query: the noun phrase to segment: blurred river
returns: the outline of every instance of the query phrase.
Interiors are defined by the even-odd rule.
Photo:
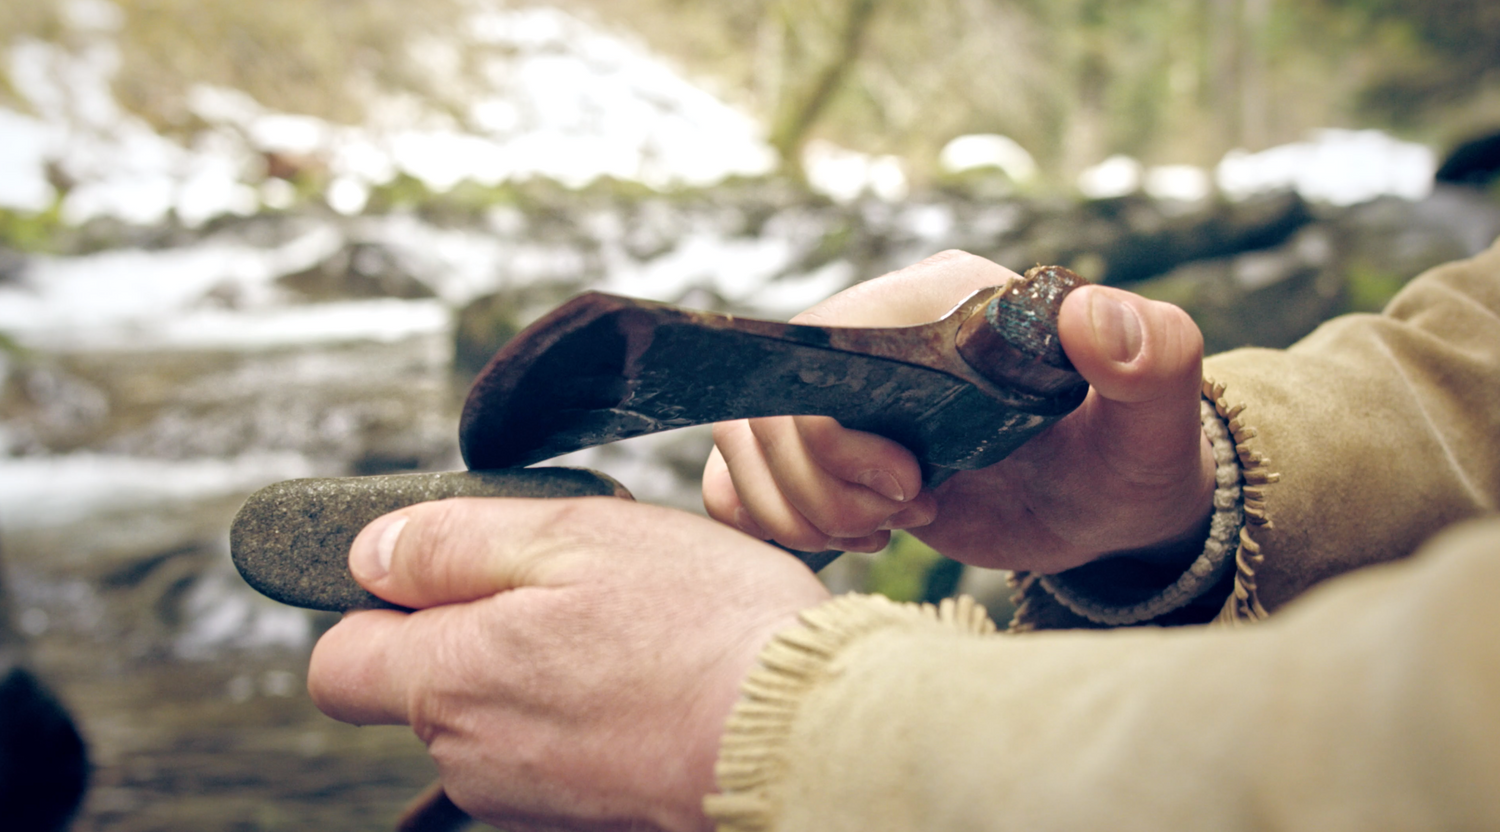
[[[1387,293],[1424,267],[1473,252],[1500,234],[1500,209],[1481,195],[1444,192],[1417,203],[1390,198],[1335,212],[1282,195],[1264,203],[1176,205],[1133,199],[1050,206],[1014,201],[954,198],[899,204],[792,198],[775,186],[677,199],[589,199],[537,209],[497,208],[456,222],[399,212],[360,219],[308,214],[235,220],[195,234],[64,257],[27,256],[0,276],[0,331],[21,347],[5,354],[0,404],[0,540],[17,627],[30,639],[34,667],[72,709],[90,746],[96,773],[77,830],[362,830],[388,828],[399,808],[435,775],[422,747],[404,727],[352,728],[319,715],[304,692],[310,646],[334,618],[279,606],[244,586],[228,560],[227,525],[244,496],[286,478],[457,468],[456,419],[474,354],[487,355],[506,335],[580,289],[596,288],[719,311],[782,319],[850,284],[955,246],[1016,266],[1061,261],[1107,276],[1128,266],[1151,277],[1130,285],[1188,306],[1215,345],[1285,345],[1329,315]],[[711,441],[704,429],[641,438],[557,460],[605,470],[646,501],[698,511],[697,476]],[[859,558],[829,579],[837,589],[861,585]],[[1204,240],[1243,240],[1248,251],[1202,248]]]
[[[74,257],[32,257],[0,284],[0,330],[23,346],[5,358],[0,418],[0,545],[16,626],[29,638],[33,665],[75,713],[97,770],[76,830],[388,829],[398,809],[435,775],[420,743],[403,727],[352,728],[318,714],[305,693],[305,670],[313,641],[336,617],[279,606],[244,586],[228,558],[227,528],[245,495],[284,478],[459,468],[456,421],[466,382],[453,367],[455,324],[464,305],[497,291],[511,320],[522,323],[586,285],[726,308],[725,296],[756,297],[733,308],[781,318],[844,286],[854,275],[848,264],[797,271],[798,260],[819,236],[744,237],[731,212],[669,209],[664,203],[622,216],[595,214],[590,232],[547,243],[548,232],[514,215],[493,215],[478,228],[444,228],[405,216],[356,222],[335,217],[245,221],[174,246],[135,246]],[[688,430],[577,453],[558,462],[604,469],[645,500],[698,511],[697,474],[710,444],[706,430]]]
[[[78,830],[388,829],[395,810],[435,774],[419,742],[403,727],[353,728],[325,718],[313,708],[305,693],[305,670],[312,641],[335,618],[277,606],[245,588],[228,559],[226,529],[243,496],[259,486],[285,477],[347,471],[330,452],[370,431],[410,429],[431,458],[449,454],[452,442],[436,433],[451,411],[444,338],[434,333],[386,343],[340,343],[250,351],[108,352],[46,355],[49,373],[103,395],[111,406],[103,428],[133,455],[86,450],[5,460],[0,521],[18,625],[31,639],[34,667],[74,711],[97,767]],[[228,431],[237,435],[224,446],[240,452],[224,459],[208,455]],[[297,451],[281,432],[299,434],[306,448]]]

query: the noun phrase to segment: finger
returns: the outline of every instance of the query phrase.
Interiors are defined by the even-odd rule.
[[[757,438],[746,420],[716,424],[713,429],[716,447],[721,453],[732,481],[734,491],[741,508],[757,528],[770,539],[790,548],[805,551],[818,551],[830,548],[831,536],[816,527],[789,502],[772,473]],[[743,528],[746,518],[736,513],[729,517],[728,524]]]
[[[740,502],[727,466],[716,446],[711,452],[705,467],[703,482],[704,505],[710,517],[720,522],[737,528],[758,539],[767,540],[773,536],[763,530],[750,513]],[[915,524],[924,524],[931,521],[904,508],[896,517],[885,522],[883,530],[859,538],[833,539],[817,547],[843,551],[876,552],[884,548],[889,542],[889,529],[909,527],[901,524],[901,520]]]
[[[770,539],[770,535],[763,530],[743,505],[737,493],[728,466],[716,445],[709,453],[702,479],[702,495],[705,509],[709,517],[719,522],[739,529],[747,534],[762,540]]]
[[[898,271],[856,285],[831,297],[793,318],[792,322],[825,325],[877,327],[910,326],[937,320],[965,298],[979,289],[1002,285],[1019,276],[1014,272],[986,259],[960,251],[945,251]]]
[[[376,519],[358,534],[351,546],[349,566],[353,575],[365,589],[394,604],[417,609],[474,600],[521,586],[546,583],[548,565],[555,565],[560,555],[576,548],[578,535],[591,533],[592,524],[569,521],[581,506],[615,498],[595,497],[563,499],[505,499],[457,498],[414,505]],[[497,527],[506,530],[503,535],[494,534]]]
[[[309,693],[318,710],[337,720],[355,725],[406,724],[408,695],[404,682],[414,676],[411,672],[392,672],[397,665],[402,632],[411,616],[389,610],[371,610],[348,614],[318,640],[311,655],[307,680]]]
[[[1070,360],[1094,389],[1084,407],[1091,439],[1109,461],[1126,468],[1124,472],[1149,480],[1155,471],[1164,476],[1180,476],[1186,461],[1198,461],[1203,441],[1199,419],[1203,342],[1198,326],[1180,308],[1109,287],[1086,286],[1067,296],[1059,313],[1059,335]]]
[[[856,538],[832,538],[824,549],[844,552],[877,553],[889,545],[890,531],[882,531],[867,536]]]
[[[821,469],[848,483],[861,485],[892,501],[903,503],[914,498],[922,490],[921,467],[913,454],[897,442],[874,434],[844,428],[833,418],[813,416],[798,416],[793,419],[803,447]]]
[[[750,420],[750,425],[776,486],[791,506],[823,533],[834,538],[859,538],[876,532],[884,521],[904,508],[904,503],[882,495],[864,485],[848,482],[828,472],[810,452],[794,416]],[[893,476],[872,480],[892,489],[901,488]],[[813,423],[823,425],[833,420],[814,418]]]

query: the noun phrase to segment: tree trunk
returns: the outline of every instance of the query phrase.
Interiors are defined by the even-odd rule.
[[[784,168],[797,177],[802,177],[801,150],[812,130],[859,59],[864,46],[868,29],[880,0],[849,0],[839,32],[838,45],[829,61],[815,73],[813,82],[802,96],[785,99],[771,133],[770,142],[780,155]]]

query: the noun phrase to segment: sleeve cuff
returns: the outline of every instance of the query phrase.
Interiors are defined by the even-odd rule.
[[[759,663],[742,684],[741,697],[727,721],[714,774],[722,792],[704,797],[704,811],[721,832],[760,832],[771,829],[780,813],[778,793],[787,775],[787,756],[800,706],[811,693],[836,672],[833,659],[852,642],[887,627],[933,627],[973,636],[991,635],[997,629],[983,607],[967,596],[944,600],[940,605],[897,603],[880,596],[851,594],[837,597],[799,615],[799,624],[777,634],[760,653]]]
[[[1200,416],[1205,436],[1210,440],[1216,465],[1216,487],[1213,497],[1214,512],[1211,519],[1210,532],[1202,553],[1176,580],[1148,597],[1125,604],[1104,600],[1090,593],[1086,582],[1068,572],[1037,576],[1037,583],[1063,607],[1097,625],[1124,626],[1148,622],[1186,606],[1218,585],[1235,566],[1235,556],[1245,519],[1241,469],[1234,438],[1229,427],[1210,401],[1200,402]]]

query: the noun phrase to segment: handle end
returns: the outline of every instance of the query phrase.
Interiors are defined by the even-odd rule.
[[[956,336],[956,349],[976,371],[998,385],[1008,385],[1044,397],[1059,396],[1087,384],[1073,367],[1062,348],[1057,328],[1058,313],[1066,295],[1088,281],[1062,266],[1037,266],[1028,270],[1021,279],[1010,283],[964,322]]]

